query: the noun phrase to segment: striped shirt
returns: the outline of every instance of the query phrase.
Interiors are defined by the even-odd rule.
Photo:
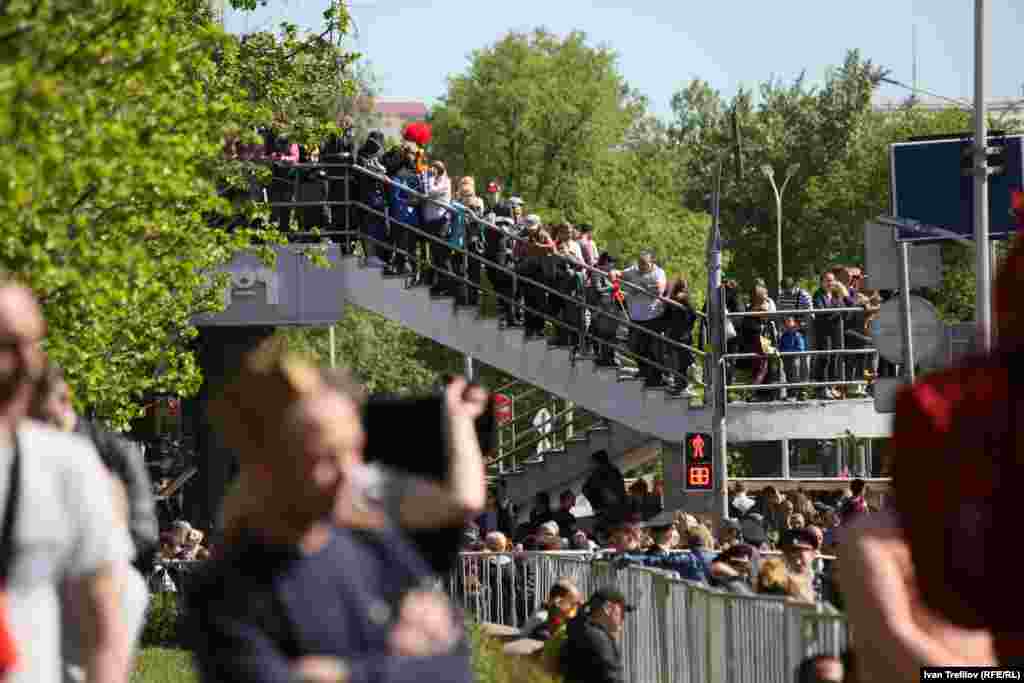
[[[811,310],[813,307],[812,299],[809,293],[805,290],[801,288],[795,288],[791,290],[785,290],[780,293],[777,304],[778,310],[782,311],[805,310]],[[806,319],[798,321],[806,324]]]

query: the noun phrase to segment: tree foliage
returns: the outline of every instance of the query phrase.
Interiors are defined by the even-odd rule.
[[[780,185],[789,166],[799,165],[783,196],[783,272],[811,285],[822,270],[838,264],[863,264],[864,257],[863,231],[865,222],[890,211],[888,145],[914,136],[959,133],[970,130],[969,112],[958,109],[928,110],[913,103],[894,111],[877,111],[872,106],[872,96],[884,73],[856,51],[849,51],[841,67],[830,70],[822,87],[810,87],[802,75],[789,84],[773,79],[761,84],[756,94],[742,89],[728,101],[703,80],[693,80],[674,95],[670,135],[686,185],[684,191],[687,207],[704,209],[718,163],[722,164],[722,208],[723,234],[728,243],[729,275],[748,285],[756,277],[776,282],[776,203],[773,189],[761,166],[771,166]],[[945,281],[942,290],[928,293],[947,319],[969,319],[973,314],[973,282],[967,250],[961,245],[944,245]],[[1005,116],[993,124],[1009,131],[1019,128],[1020,122]]]
[[[618,71],[614,52],[605,47],[589,47],[585,34],[576,31],[561,39],[542,28],[529,33],[512,33],[495,44],[474,52],[467,72],[450,78],[446,94],[431,116],[435,132],[432,153],[448,162],[453,174],[468,174],[486,178],[503,178],[508,191],[522,194],[532,205],[571,212],[580,210],[579,180],[592,172],[594,164],[618,144],[644,107],[642,101],[629,89]]]
[[[0,263],[39,293],[50,326],[47,351],[65,366],[79,403],[120,425],[138,413],[137,401],[151,391],[191,394],[202,380],[188,344],[194,336],[193,315],[220,307],[219,287],[211,287],[209,274],[249,242],[253,231],[225,232],[210,226],[209,216],[253,209],[226,203],[218,191],[241,181],[242,168],[224,161],[224,138],[250,136],[249,131],[274,119],[288,134],[316,136],[334,124],[319,113],[326,99],[296,94],[295,87],[332,75],[320,92],[346,84],[342,71],[349,58],[320,36],[302,36],[288,26],[279,37],[260,36],[244,41],[225,35],[211,19],[206,3],[198,0],[14,0],[0,4],[0,160]],[[346,18],[333,11],[326,21],[343,31]],[[273,242],[274,235],[260,234],[264,243]]]

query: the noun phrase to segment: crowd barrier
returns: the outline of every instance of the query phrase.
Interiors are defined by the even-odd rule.
[[[801,661],[813,655],[839,655],[846,649],[848,636],[845,617],[828,604],[799,604],[777,597],[737,595],[674,578],[662,571],[639,567],[622,567],[606,561],[592,560],[588,553],[488,553],[463,553],[456,573],[448,579],[448,591],[454,603],[478,620],[517,627],[541,606],[552,584],[560,577],[572,577],[586,596],[603,586],[615,585],[637,610],[627,615],[622,650],[627,680],[639,683],[791,683]]]

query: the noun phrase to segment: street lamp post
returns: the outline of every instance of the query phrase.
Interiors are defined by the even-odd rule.
[[[782,204],[785,191],[789,183],[799,168],[799,163],[794,163],[788,167],[784,181],[780,188],[775,181],[775,175],[773,167],[767,164],[762,166],[761,170],[772,186],[776,200],[777,232],[777,297],[782,291],[783,272],[782,239]]]

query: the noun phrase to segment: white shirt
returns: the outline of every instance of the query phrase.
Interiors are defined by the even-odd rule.
[[[92,445],[81,437],[64,433],[26,420],[18,429],[21,452],[21,495],[14,534],[15,552],[8,590],[8,619],[19,648],[21,667],[6,683],[59,683],[62,679],[61,627],[59,589],[64,580],[84,577],[113,564],[129,565],[135,549],[125,526],[117,521],[109,475]],[[13,448],[0,448],[0,511],[6,503]]]
[[[635,288],[627,287],[622,288],[629,306],[629,313],[631,320],[638,322],[654,320],[660,317],[664,312],[665,302],[656,298],[659,292],[663,292],[667,284],[666,272],[657,265],[653,265],[647,273],[641,272],[637,266],[633,266],[623,271],[622,277],[624,281],[637,286],[642,289],[644,293],[639,292]]]
[[[450,179],[448,175],[438,177],[429,172],[426,176],[426,193],[431,199],[438,200],[439,203],[429,201],[424,203],[424,219],[427,221],[435,221],[444,217],[446,213],[445,206],[451,202],[452,193]]]

